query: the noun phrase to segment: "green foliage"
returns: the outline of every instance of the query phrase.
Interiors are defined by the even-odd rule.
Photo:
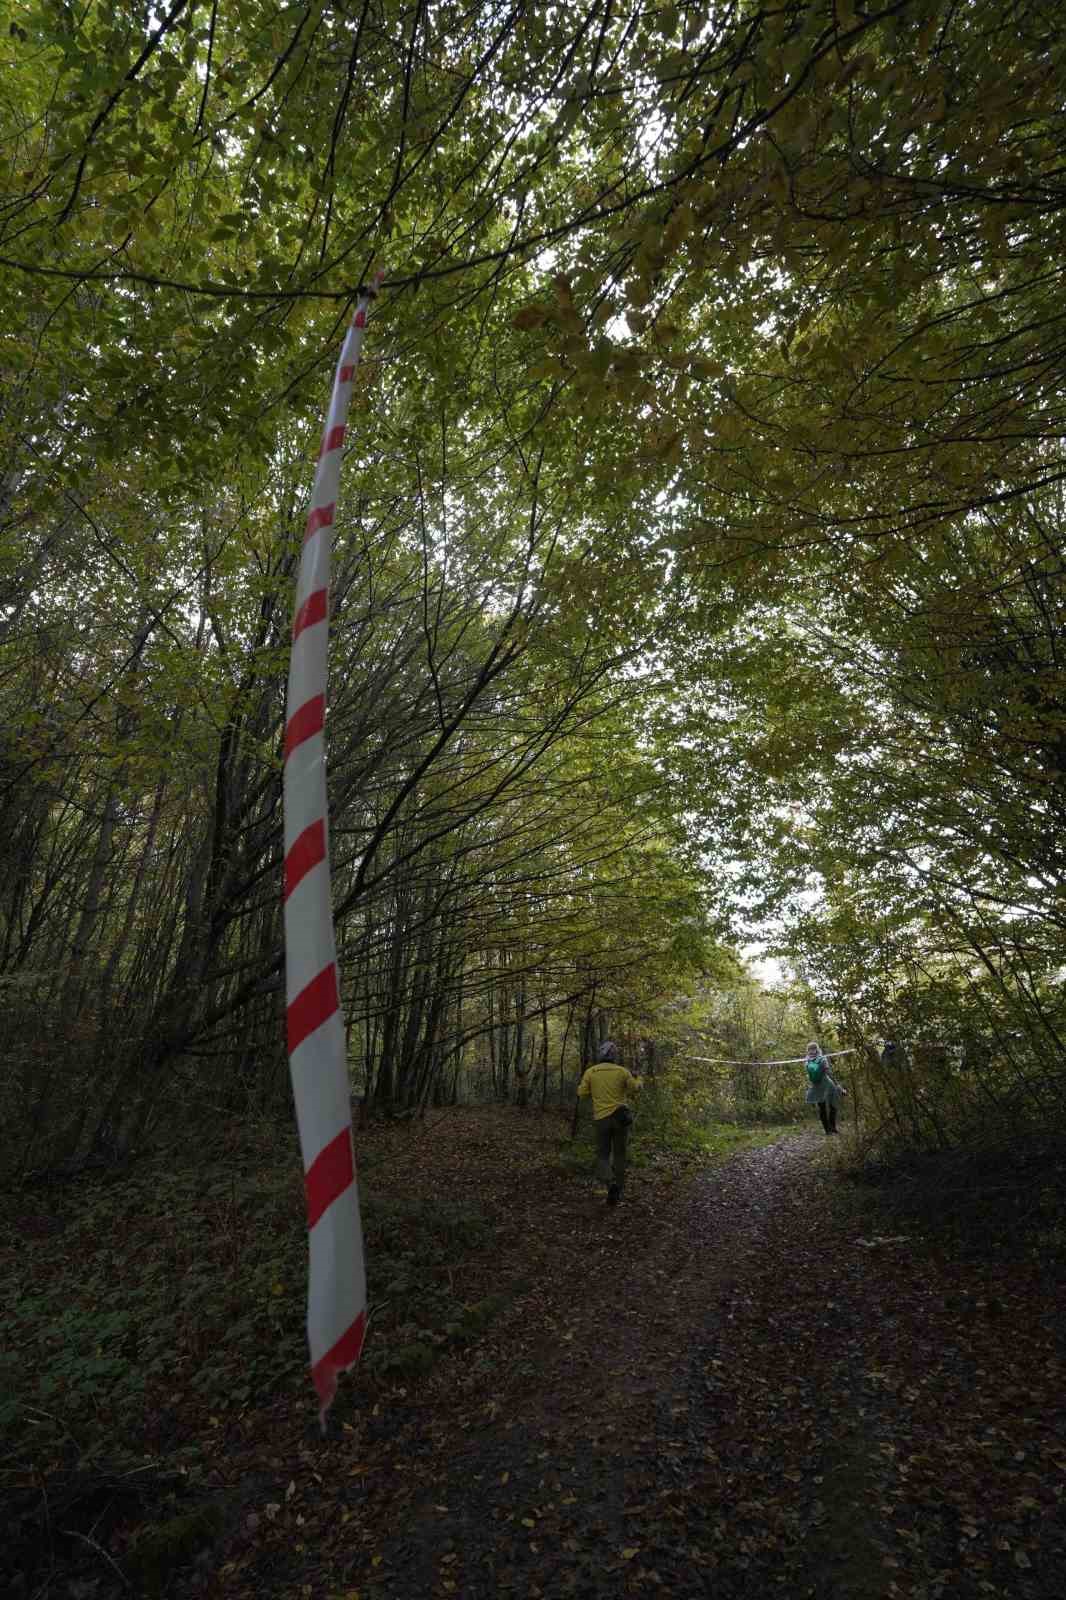
[[[628,1164],[637,1172],[650,1165],[680,1161],[687,1171],[702,1170],[708,1162],[718,1163],[743,1150],[762,1147],[795,1132],[794,1124],[766,1122],[756,1126],[716,1121],[706,1111],[696,1112],[677,1091],[677,1086],[668,1079],[644,1090],[627,1149]],[[559,1163],[564,1172],[587,1177],[593,1170],[595,1139],[591,1119],[582,1119],[577,1137],[560,1145]]]
[[[670,1070],[646,1086],[641,1096],[640,1115],[641,1135],[652,1147],[718,1158],[727,1155],[735,1148],[744,1148],[772,1141],[781,1135],[787,1118],[766,1107],[755,1107],[746,1117],[741,1113],[735,1121],[721,1119],[722,1097],[713,1081],[708,1082],[706,1071],[700,1076],[679,1067]],[[788,1131],[794,1132],[794,1125],[788,1124]]]
[[[12,1321],[12,1335],[20,1341],[19,1349],[33,1348],[40,1368],[33,1390],[35,1400],[45,1408],[60,1405],[75,1427],[99,1414],[105,1406],[127,1414],[143,1402],[146,1385],[145,1370],[133,1366],[121,1352],[126,1339],[135,1336],[136,1324],[133,1309],[104,1310],[69,1306],[69,1295],[59,1289],[55,1294],[21,1298]],[[24,1389],[25,1356],[9,1347],[0,1360],[3,1399],[0,1403],[0,1427],[9,1426],[21,1412],[20,1392]],[[162,1351],[152,1353],[158,1361]]]
[[[85,1448],[115,1437],[152,1443],[159,1427],[184,1433],[175,1400],[219,1417],[238,1414],[273,1394],[307,1385],[305,1328],[306,1228],[298,1185],[287,1168],[227,1165],[130,1176],[121,1182],[72,1184],[63,1194],[67,1226],[49,1241],[44,1263],[28,1248],[3,1261],[4,1339],[0,1360],[1,1426],[22,1441],[57,1428]],[[450,1287],[448,1267],[458,1254],[485,1249],[494,1234],[488,1218],[470,1204],[380,1198],[363,1192],[373,1335],[364,1360],[368,1370],[393,1378],[425,1369],[439,1348],[473,1338],[500,1309],[497,1301],[465,1305]],[[128,1256],[125,1243],[131,1218],[141,1247]]]
[[[0,968],[20,1008],[56,1019],[51,1053],[8,1024],[17,1171],[142,1138],[154,1121],[237,1112],[283,1090],[277,1014],[280,732],[293,568],[323,399],[340,329],[375,258],[386,270],[353,403],[352,453],[338,510],[330,736],[337,909],[360,1076],[379,1102],[411,1109],[461,1081],[453,1056],[494,1027],[485,995],[523,996],[516,1047],[534,989],[543,1013],[604,1008],[635,1036],[674,1041],[670,1013],[761,920],[825,1012],[849,1011],[857,1038],[950,1014],[964,1036],[1024,1035],[1026,1099],[1038,1117],[1061,1105],[1064,828],[1063,386],[1053,381],[1066,255],[1064,37],[1048,7],[909,0],[881,12],[806,0],[777,11],[627,3],[602,9],[377,6],[372,27],[320,3],[178,6],[149,25],[141,7],[6,3],[0,13],[9,88],[0,107],[0,284],[3,288],[0,539]],[[777,1114],[782,1103],[736,1082],[733,1101]],[[75,1390],[112,1378],[71,1372]]]
[[[493,1231],[488,1218],[472,1206],[445,1201],[421,1202],[387,1199],[375,1200],[372,1194],[363,1205],[370,1275],[368,1288],[374,1333],[363,1358],[368,1371],[393,1379],[415,1379],[429,1372],[442,1348],[468,1341],[490,1322],[505,1301],[496,1299],[472,1304],[457,1301],[447,1273],[449,1263],[470,1250],[481,1250],[491,1242]]]
[[[163,1595],[174,1571],[188,1565],[195,1556],[213,1543],[222,1529],[223,1515],[218,1506],[202,1505],[162,1520],[156,1520],[138,1530],[125,1554],[124,1567],[130,1579],[148,1596]]]

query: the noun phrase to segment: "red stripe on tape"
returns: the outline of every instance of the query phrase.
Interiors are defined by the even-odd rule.
[[[296,997],[287,1008],[288,1048],[290,1055],[315,1031],[339,1009],[339,1002],[335,962],[330,962]]]
[[[294,641],[305,628],[318,624],[326,619],[328,608],[328,596],[325,587],[312,592],[296,612],[293,622],[292,637]]]
[[[351,1130],[349,1126],[325,1146],[312,1163],[305,1176],[305,1190],[309,1229],[313,1227],[328,1208],[352,1183],[354,1176]]]
[[[366,325],[366,311],[360,308],[357,312],[353,320],[353,326],[357,329],[363,329]]]
[[[320,527],[332,525],[335,511],[335,502],[328,505],[312,510],[308,517],[304,535],[305,541],[313,535]]]
[[[284,759],[286,760],[299,745],[323,730],[324,725],[325,697],[324,693],[315,696],[308,700],[292,715],[286,726],[284,744]]]
[[[285,857],[284,870],[284,899],[288,898],[306,875],[326,857],[325,826],[324,821],[320,819],[313,823],[300,834]]]
[[[349,365],[344,365],[340,367],[338,377],[338,382],[343,383],[351,382],[356,369],[354,364]]]
[[[320,1406],[323,1414],[327,1411],[335,1396],[337,1387],[337,1375],[355,1364],[361,1354],[366,1332],[366,1312],[362,1311],[349,1328],[335,1344],[311,1369],[312,1379],[319,1398]]]
[[[340,447],[344,441],[346,433],[346,424],[340,424],[331,429],[325,437],[320,450],[320,456]]]

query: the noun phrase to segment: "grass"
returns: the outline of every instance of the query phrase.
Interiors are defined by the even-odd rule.
[[[678,1124],[656,1116],[645,1117],[641,1112],[637,1118],[628,1146],[628,1166],[636,1172],[665,1164],[696,1173],[709,1163],[714,1164],[743,1151],[766,1146],[802,1130],[794,1123],[747,1125],[718,1122]],[[594,1160],[594,1135],[591,1115],[583,1113],[576,1138],[560,1140],[558,1162],[564,1172],[576,1174],[591,1173]]]

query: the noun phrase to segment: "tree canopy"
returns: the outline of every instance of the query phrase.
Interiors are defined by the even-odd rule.
[[[278,1053],[279,726],[298,531],[330,365],[359,288],[381,269],[338,511],[330,733],[337,914],[367,1092],[427,1094],[462,1040],[533,1018],[609,999],[652,1037],[656,998],[683,992],[753,925],[776,926],[782,951],[859,1035],[905,1027],[986,1037],[1015,1031],[1062,1076],[1064,811],[1062,283],[1066,188],[1063,32],[1051,3],[591,4],[179,1],[167,6],[0,2],[0,251],[3,480],[0,484],[1,978],[16,1010],[53,1006],[93,1104],[63,1135],[76,1143],[125,1108],[146,1119],[166,1074],[226,1059],[236,1094]],[[17,1062],[30,1144],[70,1101],[28,1049]]]

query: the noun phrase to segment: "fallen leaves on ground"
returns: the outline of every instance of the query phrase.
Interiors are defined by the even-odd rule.
[[[557,1600],[643,1594],[933,1600],[1048,1600],[1066,1593],[1066,1429],[1061,1271],[1055,1260],[957,1257],[910,1218],[902,1229],[877,1194],[843,1183],[822,1140],[805,1132],[699,1172],[663,1157],[634,1172],[622,1207],[609,1209],[586,1176],[561,1160],[558,1122],[506,1109],[445,1115],[425,1129],[381,1131],[371,1174],[388,1172],[389,1193],[475,1204],[492,1219],[491,1243],[445,1263],[470,1306],[496,1296],[493,1317],[462,1344],[442,1345],[427,1375],[401,1383],[364,1370],[343,1388],[328,1438],[319,1438],[304,1385],[222,1417],[187,1416],[188,1435],[202,1447],[203,1486],[228,1512],[225,1534],[169,1581],[168,1593],[228,1600],[304,1595],[316,1600],[523,1596]],[[96,1563],[97,1600],[111,1594],[105,1565]]]

